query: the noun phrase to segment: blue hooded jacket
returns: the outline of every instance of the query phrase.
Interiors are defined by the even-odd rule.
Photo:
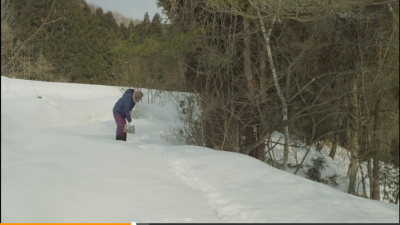
[[[119,114],[127,120],[129,121],[127,122],[131,122],[131,116],[129,112],[130,111],[132,110],[135,105],[135,104],[133,101],[133,97],[134,89],[129,89],[127,90],[126,90],[122,97],[116,102],[113,109],[113,113],[117,113]]]

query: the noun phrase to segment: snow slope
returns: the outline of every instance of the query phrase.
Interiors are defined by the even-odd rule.
[[[28,81],[1,77],[1,222],[120,222],[129,223],[133,221],[138,223],[165,222],[264,222],[272,223],[289,222],[306,222],[335,223],[346,222],[399,223],[399,206],[352,196],[335,189],[274,168],[253,158],[238,153],[217,151],[201,147],[177,145],[171,133],[172,128],[182,125],[182,116],[161,96],[152,103],[141,102],[137,106],[134,122],[137,134],[128,134],[128,142],[115,141],[115,124],[112,114],[112,106],[122,94],[117,87],[106,86]],[[143,90],[146,99],[147,90]]]

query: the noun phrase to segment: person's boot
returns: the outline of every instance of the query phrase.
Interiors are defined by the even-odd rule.
[[[122,135],[121,138],[122,141],[126,141],[127,139],[127,135],[125,134],[126,135]]]
[[[122,140],[122,136],[120,135],[116,135],[116,140]]]

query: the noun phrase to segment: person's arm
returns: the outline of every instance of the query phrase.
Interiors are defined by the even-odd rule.
[[[129,106],[130,104],[131,106],[131,102],[129,102],[133,100],[126,98],[124,98],[124,111],[125,111],[124,113],[128,122],[130,123],[131,121],[131,116]]]

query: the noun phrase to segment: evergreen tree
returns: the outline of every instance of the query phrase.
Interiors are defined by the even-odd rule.
[[[149,34],[152,36],[158,37],[162,36],[163,32],[163,28],[161,16],[160,17],[159,13],[156,13],[152,20],[152,21],[149,27]]]
[[[140,37],[142,41],[143,40],[149,35],[149,28],[151,23],[150,20],[148,13],[146,12],[143,19],[141,23],[135,26],[135,30]]]

